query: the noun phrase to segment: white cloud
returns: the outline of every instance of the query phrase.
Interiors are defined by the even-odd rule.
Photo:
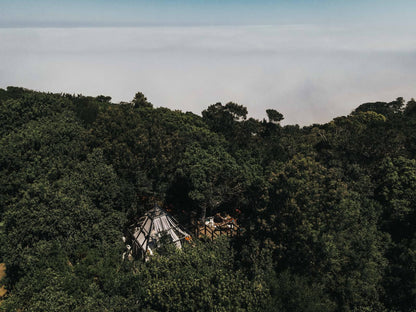
[[[76,28],[0,29],[0,87],[15,85],[44,91],[78,93],[89,95],[105,94],[112,96],[115,101],[129,101],[137,91],[143,92],[155,105],[199,113],[209,105],[218,101],[235,101],[248,107],[250,115],[262,119],[266,108],[275,108],[285,115],[286,123],[309,124],[315,122],[325,122],[341,114],[347,114],[363,101],[390,100],[402,95],[407,98],[415,96],[416,74],[414,70],[416,50],[416,36],[415,32],[383,29],[324,28],[306,25],[288,26],[188,27],[96,28]]]

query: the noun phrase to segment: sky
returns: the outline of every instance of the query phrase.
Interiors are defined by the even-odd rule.
[[[416,1],[354,0],[347,1],[329,0],[252,1],[246,0],[163,0],[145,1],[121,0],[117,1],[101,0],[0,0],[0,89],[12,85],[43,91],[90,95],[104,94],[112,97],[114,102],[130,101],[139,90],[155,105],[199,113],[212,103],[232,101],[247,106],[250,116],[260,119],[266,117],[265,110],[272,107],[285,115],[285,123],[304,125],[327,122],[336,116],[348,114],[361,103],[372,101],[389,101],[401,96],[408,100],[416,95]]]

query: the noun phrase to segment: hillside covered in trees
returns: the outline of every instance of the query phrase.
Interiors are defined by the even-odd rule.
[[[41,93],[15,87],[0,90],[0,263],[5,263],[7,275],[1,280],[7,291],[0,304],[0,310],[11,311],[335,311],[416,311],[416,101],[399,98],[389,103],[381,102],[361,104],[349,116],[337,117],[328,123],[302,127],[295,125],[280,126],[283,116],[275,110],[267,110],[268,120],[257,120],[248,117],[247,108],[234,103],[212,104],[199,115],[155,107],[139,92],[130,103],[113,104],[110,97]],[[150,208],[155,202],[162,203],[183,224],[220,212],[234,216],[245,230],[239,238],[230,239],[220,238],[213,241],[195,239],[181,250],[166,248],[148,262],[121,260],[125,247],[121,237],[126,226]]]

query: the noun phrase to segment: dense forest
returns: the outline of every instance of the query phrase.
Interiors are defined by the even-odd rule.
[[[416,101],[399,98],[391,102],[364,103],[346,116],[338,117],[327,123],[301,127],[297,125],[281,126],[282,114],[272,109],[266,111],[268,120],[249,119],[246,107],[233,103],[209,105],[200,115],[155,107],[139,91],[131,102],[111,103],[111,97],[43,93],[15,87],[0,90],[0,262],[6,265],[6,275],[1,281],[7,291],[0,304],[0,310],[9,311],[333,311],[416,311]],[[147,261],[123,261],[122,255],[126,247],[121,238],[127,225],[157,203],[166,207],[183,224],[220,212],[234,216],[244,230],[239,238],[207,240],[194,239],[181,250],[168,247]]]

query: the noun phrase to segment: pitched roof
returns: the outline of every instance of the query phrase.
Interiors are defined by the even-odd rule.
[[[153,209],[149,210],[139,221],[137,225],[132,231],[133,251],[137,253],[141,252],[145,254],[148,253],[152,254],[154,249],[160,246],[160,239],[163,237],[167,237],[170,242],[175,244],[178,249],[182,248],[182,243],[185,238],[190,236],[185,230],[181,228],[177,221],[164,210],[156,205]]]

